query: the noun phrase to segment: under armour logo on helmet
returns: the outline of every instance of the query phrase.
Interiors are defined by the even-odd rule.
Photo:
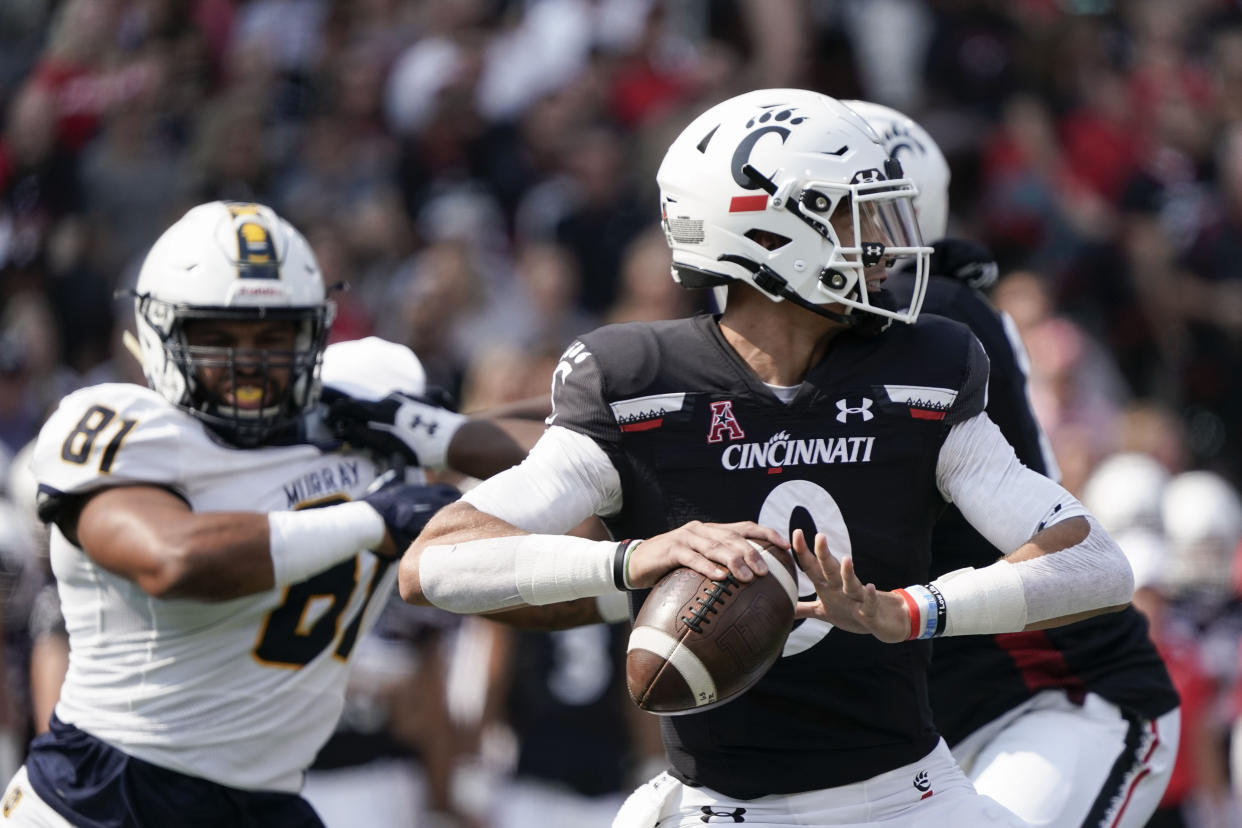
[[[884,244],[873,242],[862,244],[862,261],[865,267],[872,267],[879,263],[884,254],[885,248]]]
[[[850,407],[846,399],[840,399],[835,402],[839,412],[836,417],[836,420],[841,423],[846,423],[850,415],[856,414],[861,415],[864,422],[869,421],[875,417],[870,410],[873,404],[872,399],[863,397],[858,407]]]
[[[747,808],[734,808],[730,809],[716,808],[705,805],[700,808],[702,814],[699,819],[704,823],[724,822],[741,823],[745,823],[744,815]]]

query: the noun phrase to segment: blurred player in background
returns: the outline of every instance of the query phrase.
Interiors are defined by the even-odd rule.
[[[1180,721],[1177,695],[1139,611],[1129,608],[1053,629],[948,639],[935,643],[929,685],[935,724],[978,789],[1035,826],[1145,826],[1168,784],[1177,751]],[[1060,477],[1054,457],[1030,407],[1027,389],[1027,357],[1012,321],[994,308],[982,292],[997,280],[997,265],[979,244],[946,237],[950,170],[937,144],[922,127],[896,110],[869,102],[847,101],[873,128],[920,192],[915,201],[922,237],[934,246],[923,310],[967,324],[982,344],[990,360],[986,410],[1025,466],[1057,481]],[[986,567],[1002,554],[950,504],[932,534],[934,576],[964,567]],[[888,280],[899,304],[911,302],[915,294],[915,275],[906,269]],[[1114,528],[1093,510],[1110,533]]]
[[[3,796],[5,820],[22,826],[317,826],[323,824],[299,793],[305,770],[336,724],[355,644],[374,622],[395,580],[394,559],[436,510],[457,497],[452,487],[406,482],[384,470],[392,451],[430,466],[454,459],[457,445],[501,447],[491,467],[466,469],[480,477],[518,461],[525,451],[494,423],[461,419],[407,395],[422,393],[423,370],[409,349],[372,339],[326,346],[333,313],[316,259],[302,235],[265,206],[217,201],[193,208],[161,235],[145,259],[134,294],[139,348],[149,388],[116,383],[87,388],[67,396],[42,429],[31,464],[39,487],[39,515],[52,526],[51,556],[69,640],[69,666],[48,733],[38,738]],[[320,405],[321,363],[338,407],[361,397],[389,420],[346,427],[353,445],[343,444]],[[367,443],[371,436],[386,449],[380,458]]]
[[[750,690],[727,704],[661,722],[671,768],[633,793],[613,823],[620,828],[690,828],[708,822],[756,825],[1017,825],[1017,818],[971,787],[933,727],[924,681],[931,637],[1041,628],[1128,602],[1133,578],[1122,553],[1074,498],[1049,479],[1024,469],[984,411],[987,357],[965,326],[894,305],[883,286],[888,258],[911,259],[924,280],[930,250],[921,244],[911,205],[915,190],[860,116],[832,98],[800,89],[749,92],[713,107],[692,122],[671,145],[658,174],[665,231],[678,281],[688,287],[729,286],[723,315],[604,327],[573,342],[556,368],[549,428],[523,464],[483,483],[435,518],[400,563],[403,598],[472,614],[632,589],[632,611],[662,574],[684,565],[712,579],[764,577],[768,567],[756,541],[795,549],[802,571],[798,625],[776,665]],[[929,583],[931,533],[945,502],[954,502],[1010,559]],[[595,513],[621,542],[592,541],[559,535]]]

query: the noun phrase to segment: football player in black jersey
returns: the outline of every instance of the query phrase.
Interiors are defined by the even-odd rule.
[[[1050,479],[1024,468],[986,413],[987,356],[965,325],[919,312],[931,250],[920,241],[911,203],[914,188],[862,118],[835,99],[808,91],[781,89],[749,92],[710,108],[673,142],[659,171],[663,227],[673,252],[673,276],[686,287],[728,286],[728,305],[722,315],[604,327],[571,344],[555,370],[549,428],[523,464],[473,489],[467,498],[439,513],[402,560],[399,579],[404,599],[473,614],[574,600],[629,589],[634,610],[661,575],[682,565],[715,579],[765,577],[769,567],[756,541],[794,549],[801,569],[798,622],[775,666],[748,692],[729,702],[663,721],[670,768],[634,793],[613,825],[670,828],[722,821],[755,825],[1019,825],[1018,817],[975,791],[933,726],[925,682],[931,637],[1038,630],[1127,604],[1133,578],[1122,552],[1078,502]],[[931,534],[949,502],[1008,557],[932,580]],[[900,310],[883,289],[887,264],[904,260],[916,269],[915,301]],[[560,535],[594,513],[621,542],[592,541]]]
[[[1035,825],[1142,826],[1152,816],[1170,779],[1178,747],[1180,718],[1177,694],[1139,611],[1129,608],[1053,629],[946,639],[935,644],[929,684],[935,725],[977,788]],[[893,109],[869,102],[845,101],[869,122],[920,192],[914,200],[923,239],[935,241],[923,310],[968,324],[990,357],[987,411],[1027,468],[1059,480],[1059,469],[1031,409],[1027,392],[1026,355],[1011,319],[995,309],[981,291],[997,280],[997,266],[987,251],[975,243],[947,238],[949,167],[935,141],[917,123]],[[1001,554],[964,519],[956,508],[950,505],[932,533],[932,573],[937,576],[963,566],[987,566]],[[914,289],[913,275],[899,270],[887,282],[900,304],[911,301]]]

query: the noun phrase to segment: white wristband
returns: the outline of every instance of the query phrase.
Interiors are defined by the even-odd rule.
[[[365,550],[378,548],[383,542],[386,529],[383,520],[375,509],[363,500],[326,507],[296,511],[278,511],[268,513],[269,533],[269,548],[273,567],[275,586],[282,587],[299,582]]]
[[[424,597],[435,606],[457,613],[476,613],[503,609],[524,604],[541,605],[600,595],[615,591],[612,567],[618,543],[611,541],[593,541],[564,535],[514,535],[470,541],[453,545],[435,545],[424,548],[419,559],[419,579]]]
[[[945,607],[945,626],[941,636],[1019,632],[1027,625],[1027,607],[1022,580],[1016,565],[1002,560],[981,569],[968,568],[948,573],[931,582],[942,594]]]
[[[414,400],[405,400],[395,414],[397,423],[412,423],[408,428],[372,423],[370,427],[391,431],[413,447],[418,455],[420,467],[438,469],[446,466],[449,446],[455,434],[469,418],[464,415]]]

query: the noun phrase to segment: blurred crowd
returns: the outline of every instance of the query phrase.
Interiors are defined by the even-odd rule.
[[[114,295],[131,285],[148,244],[191,205],[216,198],[264,201],[305,231],[336,294],[336,340],[376,334],[413,347],[435,383],[473,411],[545,393],[556,357],[573,336],[604,322],[672,318],[711,308],[711,299],[675,287],[659,222],[653,173],[670,139],[706,106],[748,88],[793,86],[890,105],[916,118],[940,144],[952,167],[950,234],[987,243],[1003,274],[991,298],[1012,317],[1031,357],[1031,399],[1070,489],[1102,517],[1135,561],[1142,606],[1183,695],[1185,756],[1165,801],[1195,825],[1242,825],[1242,740],[1230,732],[1241,716],[1242,568],[1238,566],[1242,472],[1242,3],[1229,0],[169,0],[4,0],[0,5],[0,469],[0,579],[5,667],[0,689],[0,778],[8,778],[32,731],[45,725],[66,653],[39,529],[31,521],[35,493],[20,454],[65,392],[98,381],[143,379],[123,341],[131,303]],[[362,771],[373,782],[386,761],[403,814],[448,812],[479,825],[558,825],[546,803],[607,809],[658,762],[659,753],[612,675],[624,648],[608,631],[521,635],[395,608],[377,633],[341,730],[384,735],[385,747],[350,752],[347,732],[321,758],[325,813],[334,774]],[[607,824],[570,810],[564,825]],[[523,818],[524,800],[545,805]]]

